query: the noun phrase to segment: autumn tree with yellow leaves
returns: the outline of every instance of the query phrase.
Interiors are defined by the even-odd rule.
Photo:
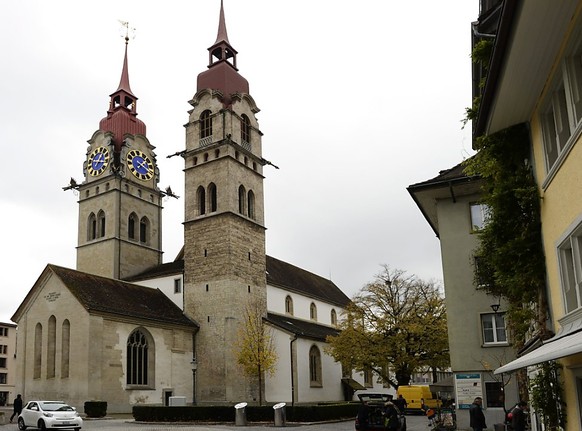
[[[371,370],[384,382],[395,388],[409,383],[413,372],[430,370],[435,374],[437,369],[445,369],[450,366],[445,301],[439,285],[435,282],[427,282],[406,274],[403,270],[391,269],[386,265],[374,281],[366,285],[354,297],[351,304],[347,307],[345,317],[339,325],[340,333],[327,339],[329,347],[325,350],[346,368],[362,371]]]
[[[238,364],[240,364],[245,374],[249,377],[257,379],[259,391],[259,405],[262,405],[263,399],[263,389],[264,385],[263,378],[265,374],[273,375],[276,369],[276,363],[278,358],[273,341],[273,329],[267,325],[264,319],[266,307],[265,300],[257,298],[249,301],[245,309],[244,320],[239,327],[238,336],[238,340],[235,346],[235,352]]]

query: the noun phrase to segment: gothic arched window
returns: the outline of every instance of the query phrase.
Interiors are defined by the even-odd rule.
[[[35,327],[34,344],[34,365],[33,378],[38,379],[41,377],[42,359],[42,325],[38,322]]]
[[[129,215],[128,222],[128,238],[131,239],[136,239],[136,227],[138,218],[136,214],[134,213],[133,213]]]
[[[98,231],[96,236],[100,238],[105,236],[105,232],[106,224],[105,214],[103,210],[100,210],[97,216],[98,221],[97,226]]]
[[[70,324],[69,320],[65,319],[62,324],[61,347],[61,378],[69,378],[70,348]]]
[[[331,324],[334,326],[338,325],[337,324],[337,314],[335,310],[336,309],[332,309],[330,315]]]
[[[314,345],[310,348],[309,355],[309,363],[310,385],[312,387],[322,387],[322,377],[321,354],[319,348]]]
[[[202,215],[206,213],[206,194],[205,190],[201,185],[197,190],[198,210],[198,215]]]
[[[249,117],[247,115],[243,114],[241,117],[241,137],[242,145],[245,146],[245,143],[250,145],[251,139],[251,126]]]
[[[147,217],[143,217],[140,221],[140,242],[143,243],[147,244],[149,241],[150,229],[150,225],[149,221]]]
[[[241,214],[245,214],[246,202],[246,191],[244,186],[240,184],[239,189],[239,194],[238,192],[239,200],[239,213]]]
[[[286,314],[293,315],[293,302],[292,298],[288,295],[285,299],[285,310]]]
[[[255,197],[253,192],[249,190],[248,195],[248,206],[247,204],[248,217],[254,219],[255,217]]]
[[[310,319],[316,321],[317,321],[317,309],[316,305],[312,302],[310,306]]]
[[[87,232],[87,239],[89,240],[93,240],[97,238],[97,219],[94,213],[90,213],[87,224],[88,231]]]
[[[153,346],[150,345],[150,337],[141,329],[137,329],[130,334],[127,341],[127,374],[126,383],[129,385],[148,385],[151,377],[150,375],[153,371]]]
[[[209,212],[216,212],[217,210],[217,189],[215,184],[214,183],[210,183],[208,187],[209,201]]]
[[[56,351],[56,319],[54,315],[49,316],[48,325],[47,350],[47,378],[55,378]]]

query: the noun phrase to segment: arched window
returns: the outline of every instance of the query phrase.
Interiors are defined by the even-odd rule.
[[[207,110],[203,111],[200,117],[200,139],[202,139],[207,138],[212,136],[212,121],[211,112],[210,110]]]
[[[69,320],[65,319],[62,325],[62,337],[61,358],[61,378],[69,378],[70,345],[70,324]]]
[[[310,348],[309,355],[309,362],[310,384],[311,387],[322,387],[321,357],[320,349],[314,345]]]
[[[150,381],[153,381],[154,354],[154,350],[151,339],[143,329],[137,329],[130,334],[127,341],[127,376],[126,381],[128,385],[148,385]]]
[[[248,193],[248,203],[247,207],[248,213],[248,217],[254,219],[255,217],[255,198],[254,194],[252,190],[251,189]]]
[[[48,326],[47,349],[47,378],[55,378],[56,349],[56,319],[54,315],[51,315],[48,321]]]
[[[129,215],[128,222],[128,238],[133,240],[136,239],[136,227],[138,218],[136,214],[134,213],[133,213]]]
[[[150,225],[149,220],[147,217],[143,217],[140,221],[140,242],[146,244],[149,242],[150,229]]]
[[[286,314],[293,315],[293,302],[292,298],[288,295],[285,299],[285,310]]]
[[[239,198],[239,213],[241,214],[245,214],[246,200],[246,191],[243,185],[240,185],[239,188],[239,194],[238,192]]]
[[[198,209],[198,210],[199,215],[202,215],[206,213],[206,194],[205,189],[201,186],[200,186],[197,191]]]
[[[100,238],[105,236],[105,232],[106,224],[105,214],[103,210],[100,210],[97,216],[97,222],[98,220],[97,227],[98,231],[96,236]]]
[[[217,191],[216,186],[214,183],[210,183],[208,187],[209,201],[209,212],[216,212],[217,210]]]
[[[337,324],[337,314],[334,308],[333,310],[332,308],[331,313],[331,324],[334,326],[338,325]]]
[[[241,136],[242,146],[247,146],[244,144],[250,144],[251,140],[251,127],[250,120],[248,116],[244,114],[242,114],[241,119]]]
[[[317,310],[316,305],[312,302],[310,306],[310,319],[316,321],[317,321]]]
[[[90,213],[88,220],[87,226],[88,228],[87,235],[87,239],[89,240],[93,240],[97,238],[97,221],[96,217],[94,213]]]
[[[34,346],[34,365],[33,378],[38,379],[41,377],[42,359],[42,325],[38,322],[35,327]]]

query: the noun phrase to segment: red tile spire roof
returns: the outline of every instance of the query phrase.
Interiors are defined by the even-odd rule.
[[[125,36],[125,49],[121,77],[118,89],[110,95],[110,104],[107,112],[107,116],[100,121],[99,126],[100,130],[113,133],[114,152],[120,152],[123,141],[124,134],[140,134],[145,136],[146,132],[146,126],[141,120],[137,119],[136,103],[138,98],[133,93],[130,87],[129,79],[127,55],[129,37]]]
[[[229,42],[227,33],[223,3],[221,0],[221,4],[218,29],[217,38],[213,45],[208,49],[209,53],[209,62],[208,69],[198,75],[197,82],[197,91],[208,89],[217,90],[222,93],[222,101],[225,106],[231,105],[232,99],[232,94],[239,93],[249,94],[249,85],[247,80],[243,76],[238,73],[236,56],[237,52]]]

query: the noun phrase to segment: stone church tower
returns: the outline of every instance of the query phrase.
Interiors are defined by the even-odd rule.
[[[258,399],[257,384],[245,378],[237,364],[234,351],[238,330],[248,303],[258,299],[263,301],[266,316],[266,272],[263,182],[263,164],[260,130],[255,115],[259,110],[250,94],[248,81],[238,73],[236,62],[237,53],[228,40],[223,6],[221,2],[217,40],[209,49],[209,65],[207,70],[199,74],[197,80],[197,91],[190,103],[192,107],[186,127],[185,176],[184,269],[184,312],[199,323],[200,329],[196,337],[195,353],[197,362],[197,399],[201,401],[234,401]]]
[[[146,137],[146,126],[137,116],[136,106],[137,98],[130,88],[128,71],[126,38],[125,54],[119,87],[111,96],[107,116],[100,121],[99,128],[90,139],[83,168],[85,177],[83,183],[78,185],[79,199],[79,211],[77,261],[77,270],[116,279],[124,279],[162,263],[162,242],[161,227],[162,193],[158,188],[159,174],[153,147]]]

